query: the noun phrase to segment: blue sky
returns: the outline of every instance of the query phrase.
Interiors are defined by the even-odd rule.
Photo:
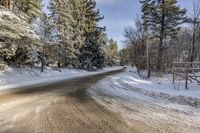
[[[106,26],[108,38],[112,38],[116,40],[121,48],[122,47],[123,47],[122,41],[124,40],[123,33],[125,27],[129,26],[134,25],[134,21],[137,17],[137,15],[140,15],[140,5],[139,0],[96,0],[97,2],[97,8],[99,8],[101,13],[104,17],[104,21],[103,19],[100,23],[101,26]],[[192,10],[194,1],[199,1],[197,0],[178,0],[178,6],[179,4],[182,8],[186,8],[191,14]],[[48,0],[44,0],[44,3],[47,4],[48,2]]]

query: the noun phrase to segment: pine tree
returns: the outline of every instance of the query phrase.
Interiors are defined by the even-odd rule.
[[[40,38],[42,45],[41,44],[38,52],[39,59],[41,60],[41,72],[43,72],[45,64],[48,62],[49,62],[51,53],[48,50],[49,46],[50,48],[52,36],[51,28],[51,24],[48,16],[44,13],[40,19],[39,22],[39,24],[37,32],[40,37]]]
[[[77,19],[79,12],[80,14],[79,10],[77,10],[79,3],[76,1],[68,0],[65,7],[67,7],[65,11],[65,13],[67,13],[68,14],[66,23],[65,36],[67,36],[65,47],[65,66],[69,67],[73,67],[77,68],[78,66],[78,57],[80,53],[79,49],[80,49],[83,42],[83,40],[81,32],[81,28]]]
[[[108,45],[106,46],[107,64],[109,66],[114,66],[118,64],[119,57],[118,53],[119,55],[118,50],[118,46],[116,40],[115,42],[112,38],[108,41]]]
[[[4,6],[5,8],[10,9],[11,5],[11,0],[0,0],[0,5]]]
[[[107,50],[107,45],[108,41],[107,34],[106,35],[105,31],[102,31],[100,35],[99,40],[98,39],[100,46],[100,54],[101,56],[100,61],[99,65],[100,64],[99,68],[105,67],[107,64],[107,59],[108,55]]]
[[[54,40],[56,40],[56,42],[55,42],[58,47],[58,67],[64,66],[71,67],[69,66],[74,66],[76,61],[78,57],[77,58],[76,37],[76,33],[74,29],[75,25],[74,24],[75,22],[74,17],[76,16],[72,16],[74,12],[72,11],[74,10],[73,3],[72,3],[68,0],[65,1],[61,0],[51,0],[49,8],[51,12],[50,17],[53,24],[52,29],[53,27],[54,36]]]
[[[58,48],[58,67],[62,66],[73,67],[79,67],[88,69],[97,68],[101,68],[104,63],[104,51],[102,48],[100,38],[102,32],[106,29],[97,26],[98,22],[104,18],[100,16],[99,11],[95,9],[96,7],[96,2],[93,0],[64,0],[66,1],[60,0],[51,0],[50,3],[49,9],[51,13],[50,17],[52,24],[52,30],[54,37],[54,42]]]
[[[29,23],[32,23],[34,21],[42,15],[42,0],[14,0],[13,3],[13,10],[16,12],[20,11],[21,12],[22,12],[27,15],[28,15],[29,19]]]
[[[159,41],[158,53],[157,60],[157,68],[158,70],[162,70],[163,69],[162,64],[163,66],[163,59],[164,43],[164,39],[170,36],[172,36],[176,34],[178,26],[184,22],[186,10],[185,9],[181,9],[178,5],[177,7],[177,0],[141,0],[142,8],[142,19],[146,22],[148,26],[150,31],[154,34],[155,37],[158,37]]]
[[[84,29],[85,43],[81,49],[82,54],[81,55],[80,59],[82,67],[88,69],[99,68],[99,63],[101,59],[101,47],[98,41],[101,33],[104,28],[100,27],[97,26],[98,22],[104,18],[100,16],[99,10],[96,10],[96,2],[93,0],[84,0],[82,4],[83,4],[83,16],[81,16],[85,19],[83,20],[84,24]]]
[[[106,42],[104,41],[105,33],[104,34],[105,30],[100,28],[99,30],[101,31],[97,31],[97,36],[98,36],[96,44],[96,52],[94,53],[95,55],[93,63],[93,66],[99,69],[103,68],[105,65],[105,53],[104,49],[106,45],[105,46]]]
[[[25,15],[21,14],[14,14],[13,12],[9,11],[5,11],[4,9],[0,8],[1,11],[3,11],[1,16],[0,17],[0,24],[1,22],[0,29],[0,58],[7,62],[12,61],[18,64],[26,63],[29,61],[26,59],[30,59],[33,51],[33,47],[35,47],[37,43],[38,45],[39,43],[39,39],[37,35],[35,33],[33,26],[27,23],[27,18]]]
[[[85,22],[83,18],[84,10],[83,12],[84,6],[83,1],[77,0],[70,0],[70,2],[72,5],[72,9],[71,9],[72,11],[71,12],[74,20],[71,24],[73,28],[73,35],[72,39],[74,43],[74,47],[75,49],[74,53],[76,58],[73,59],[73,67],[77,68],[80,67],[81,67],[80,60],[79,62],[79,57],[81,57],[81,53],[80,50],[84,44],[85,43],[85,39],[84,32]]]

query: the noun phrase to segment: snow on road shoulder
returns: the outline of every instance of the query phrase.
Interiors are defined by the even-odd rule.
[[[127,89],[139,94],[161,100],[166,100],[171,102],[180,104],[185,105],[189,105],[195,107],[200,107],[200,85],[197,84],[199,83],[190,83],[189,86],[189,90],[185,90],[185,82],[183,81],[172,83],[172,75],[168,74],[169,75],[164,75],[163,78],[159,78],[153,77],[149,79],[146,79],[139,77],[135,70],[127,70],[127,71],[112,78],[113,82],[122,86]]]
[[[172,81],[172,75],[170,74],[166,74],[161,78],[156,77],[152,77],[149,79],[145,79],[139,76],[138,75],[134,70],[128,70],[125,74],[121,75],[120,82],[123,83],[127,84],[134,87],[139,88],[146,90],[157,92],[161,92],[173,95],[182,95],[189,96],[193,97],[200,98],[200,85],[197,85],[199,84],[195,82],[193,83],[187,83],[189,84],[189,88],[187,91],[185,88],[185,80],[181,80],[177,81],[174,83]]]
[[[111,76],[108,77],[100,81],[96,84],[90,87],[87,91],[88,95],[89,95],[97,102],[103,106],[114,112],[121,114],[124,118],[127,124],[131,124],[134,120],[142,122],[150,126],[159,130],[159,132],[172,132],[176,131],[182,133],[194,132],[198,132],[200,128],[199,126],[200,122],[200,117],[199,108],[195,108],[191,106],[174,103],[169,101],[164,98],[158,97],[158,98],[148,95],[146,95],[142,92],[147,91],[151,91],[156,94],[160,91],[153,91],[149,88],[150,89],[142,89],[134,87],[124,85],[122,82],[126,81],[130,82],[134,79],[127,78],[129,75],[131,78],[135,78],[134,82],[138,82],[138,84],[147,84],[145,85],[154,84],[149,80],[143,80],[138,77],[134,76],[132,72],[127,71],[127,72]]]
[[[27,68],[29,67],[21,68],[10,67],[4,71],[0,71],[0,90],[4,90],[31,85],[43,83],[47,83],[54,82],[62,80],[70,79],[78,77],[87,76],[91,75],[96,74],[107,72],[109,71],[121,69],[123,67],[119,67],[105,68],[97,71],[89,72],[85,70],[73,69],[61,69],[61,71],[55,70],[51,68],[45,68],[43,73],[41,73],[39,68]]]
[[[172,75],[168,74],[169,75],[165,75],[161,78],[151,77],[153,78],[147,79],[142,78],[135,73],[134,70],[130,71],[129,69],[127,72],[120,76],[119,83],[141,94],[155,98],[160,99],[168,100],[172,102],[177,102],[175,103],[181,104],[188,105],[196,107],[200,107],[200,85],[197,84],[199,83],[189,83],[189,88],[187,91],[185,88],[185,81],[183,80],[178,81],[174,83],[172,81]]]

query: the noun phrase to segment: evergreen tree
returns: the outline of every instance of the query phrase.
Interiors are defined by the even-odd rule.
[[[112,39],[111,38],[108,42],[108,46],[107,44],[106,49],[107,53],[106,51],[107,55],[106,53],[107,57],[107,65],[109,66],[113,66],[118,64],[119,57],[118,53],[119,55],[118,51],[118,47],[117,42]]]
[[[58,67],[62,66],[73,67],[79,67],[88,69],[97,68],[101,68],[104,61],[104,53],[101,46],[100,38],[101,34],[105,29],[97,26],[99,21],[104,18],[100,16],[98,9],[96,11],[96,2],[93,0],[64,0],[66,1],[60,0],[51,0],[50,3],[49,9],[51,13],[50,16],[52,23],[52,32],[53,30],[55,44],[58,46]]]
[[[72,9],[71,9],[72,11],[71,12],[74,20],[72,24],[71,22],[71,26],[73,27],[73,35],[72,39],[74,43],[74,47],[76,50],[75,49],[74,53],[76,56],[77,57],[73,59],[73,67],[77,68],[80,67],[81,67],[81,62],[79,57],[81,57],[81,53],[80,50],[84,44],[85,42],[84,30],[85,24],[85,20],[83,19],[84,11],[83,12],[84,6],[83,1],[79,0],[70,0],[70,2],[72,5]]]
[[[11,5],[11,0],[0,0],[0,5],[4,6],[5,8],[10,9]]]
[[[43,14],[39,21],[38,34],[40,37],[40,38],[42,45],[41,44],[38,52],[39,59],[41,60],[41,72],[43,72],[45,64],[48,62],[49,62],[51,53],[49,53],[48,48],[50,47],[51,43],[52,35],[51,28],[51,24],[49,18],[46,14]]]
[[[29,23],[31,23],[42,15],[42,0],[13,0],[13,10],[16,12],[20,11],[27,15],[29,18]]]
[[[107,56],[108,58],[107,45],[108,41],[107,34],[106,35],[105,31],[102,31],[99,38],[100,49],[101,59],[100,57],[100,61],[99,65],[100,63],[100,68],[105,67],[107,64]]]
[[[0,8],[1,11],[3,11],[1,16],[0,17],[0,58],[5,61],[10,62],[8,61],[12,61],[19,65],[25,63],[29,62],[28,59],[31,59],[32,53],[34,51],[36,44],[39,44],[39,39],[37,35],[36,35],[34,31],[33,26],[27,23],[27,19],[26,15],[20,14],[14,14],[13,12],[9,11],[5,11],[4,9]]]
[[[105,32],[104,30],[100,28],[99,30],[101,31],[97,31],[96,36],[97,34],[98,39],[97,37],[96,48],[96,52],[94,53],[95,55],[93,61],[94,59],[93,63],[93,66],[99,69],[103,68],[105,65],[105,54],[104,47],[107,45],[105,45],[106,43],[104,39],[105,35],[104,32]]]
[[[157,68],[158,70],[162,70],[163,59],[164,43],[164,39],[170,36],[172,36],[176,34],[178,26],[184,22],[186,10],[185,9],[181,9],[178,5],[177,7],[177,0],[141,0],[142,8],[142,18],[147,25],[148,25],[149,29],[154,35],[154,36],[159,38],[158,54],[157,59]]]
[[[81,16],[85,19],[83,21],[85,25],[84,24],[84,29],[85,43],[81,49],[81,51],[82,53],[80,58],[81,64],[83,68],[92,69],[95,67],[99,68],[99,64],[97,63],[101,62],[101,47],[98,41],[99,38],[101,33],[101,32],[105,29],[97,26],[99,21],[103,19],[100,14],[98,9],[97,11],[96,8],[96,2],[93,0],[84,0],[82,4],[83,4],[83,16]]]
[[[53,27],[54,36],[54,40],[56,40],[56,42],[55,42],[58,47],[58,67],[65,66],[69,67],[70,66],[74,66],[76,61],[77,64],[77,52],[76,52],[78,48],[76,42],[76,31],[74,30],[75,24],[76,23],[74,19],[75,16],[72,16],[73,14],[74,7],[73,2],[72,4],[70,0],[64,0],[66,1],[60,0],[51,0],[49,8],[51,12],[50,17],[53,24],[52,29]]]

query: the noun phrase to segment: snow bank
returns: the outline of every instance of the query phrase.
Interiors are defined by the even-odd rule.
[[[142,122],[151,127],[155,127],[155,128],[159,129],[159,132],[171,132],[176,131],[182,133],[195,132],[199,132],[199,128],[200,118],[200,113],[199,108],[195,108],[191,106],[179,104],[166,100],[166,97],[156,97],[159,96],[159,91],[154,91],[154,88],[145,89],[141,89],[133,86],[137,83],[137,85],[142,85],[147,86],[153,84],[156,86],[157,82],[153,82],[154,78],[147,80],[140,78],[132,72],[127,71],[127,72],[120,74],[110,76],[100,81],[87,90],[87,93],[97,102],[108,109],[119,114],[123,116],[128,125],[132,123],[132,120]],[[122,81],[131,82],[137,82],[128,86],[122,84]],[[152,94],[158,94],[158,95],[154,97],[146,94],[146,96],[144,92],[151,92],[152,89]],[[180,97],[180,101],[185,101],[183,100],[188,98],[184,96]],[[166,93],[169,97],[173,96],[166,91]],[[179,97],[174,95],[176,100]],[[189,103],[192,99],[188,99]],[[162,86],[163,82],[159,85]],[[167,90],[172,90],[172,88],[170,89]],[[148,131],[143,131],[146,132]]]
[[[108,83],[112,85],[113,86],[109,87],[104,87],[104,90],[101,90],[107,93],[109,92],[113,94],[114,95],[115,94],[121,97],[131,99],[131,98],[135,98],[137,93],[138,95],[145,97],[150,97],[161,101],[174,103],[182,105],[188,105],[194,107],[200,107],[200,86],[196,83],[190,83],[189,86],[189,90],[185,90],[185,82],[181,79],[180,82],[172,83],[172,75],[168,74],[169,75],[165,75],[161,78],[153,77],[149,79],[141,78],[134,69],[129,69],[125,72],[112,77],[112,82]],[[114,86],[114,88],[113,85],[119,85],[117,86],[119,87]],[[123,95],[125,92],[125,96]]]
[[[141,78],[136,72],[133,68],[133,70],[129,70],[123,74],[120,75],[118,79],[116,79],[120,84],[138,93],[158,99],[162,99],[172,101],[170,102],[175,102],[179,104],[183,104],[192,106],[197,107],[199,107],[200,105],[200,85],[197,84],[199,83],[189,83],[189,88],[187,91],[185,88],[185,81],[183,80],[177,81],[176,83],[172,83],[172,76],[171,74],[165,75],[161,78],[151,77],[153,78],[147,79]]]
[[[121,69],[121,67],[109,68],[104,68],[104,69],[92,72],[84,71],[86,70],[70,69],[61,69],[61,71],[55,70],[54,70],[51,68],[45,68],[44,72],[42,73],[40,72],[40,68],[32,68],[32,69],[27,67],[25,68],[21,68],[9,67],[8,69],[4,71],[0,71],[0,90],[5,90],[14,88],[19,87],[36,84],[43,83],[47,83],[54,82],[62,80],[70,79],[78,77],[86,76],[96,74],[110,71],[114,70]]]

